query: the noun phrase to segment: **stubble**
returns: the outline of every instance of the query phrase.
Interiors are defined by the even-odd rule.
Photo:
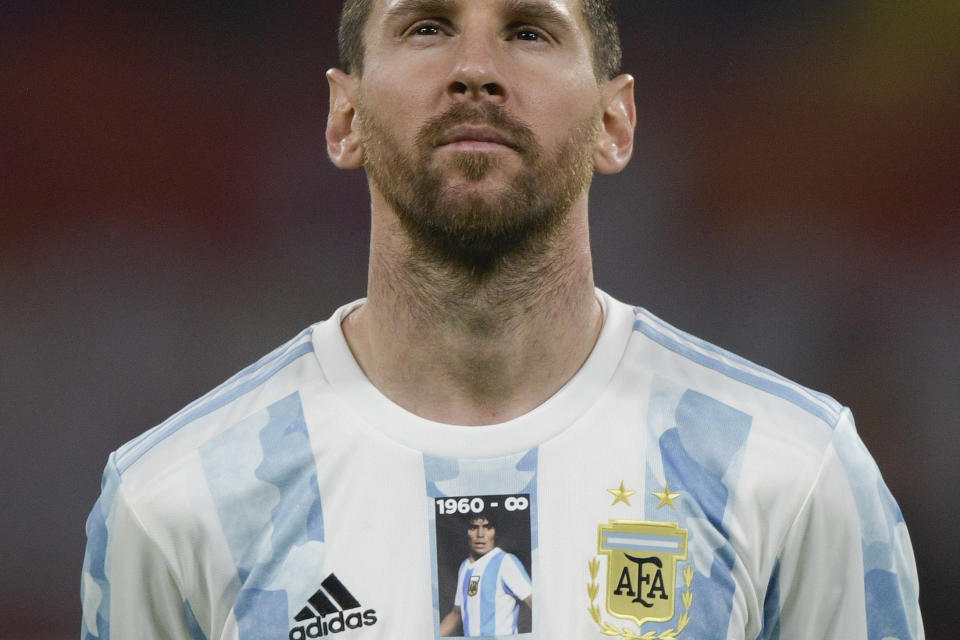
[[[471,280],[486,280],[504,264],[542,255],[563,226],[572,205],[593,179],[592,151],[599,128],[599,119],[593,116],[571,130],[568,136],[553,150],[545,151],[528,125],[508,115],[500,105],[485,103],[461,103],[422,124],[411,152],[404,152],[395,137],[370,113],[360,106],[366,172],[396,213],[401,226],[409,236],[414,261],[446,266]],[[439,166],[435,153],[445,132],[460,124],[485,125],[502,133],[523,162],[520,170],[496,193],[480,193],[471,186],[503,168],[500,154],[480,152],[457,153],[447,167]],[[469,184],[461,187],[448,184],[450,171],[460,174]]]

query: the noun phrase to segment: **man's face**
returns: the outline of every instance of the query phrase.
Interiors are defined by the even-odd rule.
[[[495,539],[495,530],[486,518],[479,518],[471,521],[467,531],[471,557],[476,558],[481,557],[490,551],[496,546]]]
[[[435,257],[467,265],[475,271],[494,265],[499,257],[548,239],[589,184],[593,172],[592,157],[600,120],[600,88],[593,71],[589,39],[578,0],[377,0],[365,28],[366,54],[364,72],[359,81],[358,113],[367,171],[372,184],[396,212],[417,247]]]

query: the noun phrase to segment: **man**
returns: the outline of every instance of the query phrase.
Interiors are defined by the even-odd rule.
[[[348,0],[340,29],[344,69],[331,70],[327,149],[338,168],[366,168],[371,196],[372,234],[367,298],[343,308],[110,456],[101,495],[89,518],[83,585],[84,638],[311,638],[337,634],[383,640],[440,636],[434,509],[471,509],[476,496],[527,496],[534,609],[530,638],[923,638],[913,557],[903,518],[856,433],[850,412],[832,400],[674,329],[647,312],[618,302],[594,288],[587,226],[588,188],[593,172],[616,173],[630,160],[635,120],[632,77],[618,74],[619,49],[609,3],[603,0]]]
[[[461,564],[458,573],[454,606],[440,624],[440,637],[452,636],[457,627],[462,624],[463,636],[468,637],[514,635],[518,633],[519,606],[522,601],[529,608],[532,604],[532,588],[529,576],[517,557],[500,549],[496,542],[496,526],[486,514],[477,514],[467,520],[468,556]]]

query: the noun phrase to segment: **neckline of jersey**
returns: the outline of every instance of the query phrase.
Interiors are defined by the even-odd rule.
[[[596,344],[585,362],[575,375],[551,397],[529,412],[506,422],[480,426],[451,425],[425,419],[394,403],[370,382],[352,355],[341,328],[341,322],[351,311],[363,303],[361,299],[340,307],[313,332],[314,350],[327,381],[344,409],[358,417],[364,426],[399,444],[431,455],[460,458],[479,458],[496,457],[530,450],[562,432],[579,419],[597,400],[614,374],[624,354],[633,329],[634,317],[632,308],[614,299],[599,289],[595,291],[603,311],[604,322]]]

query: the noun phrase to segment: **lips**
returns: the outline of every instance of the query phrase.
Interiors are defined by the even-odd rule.
[[[517,150],[517,146],[509,136],[491,127],[476,125],[457,125],[446,132],[437,140],[437,147],[462,143],[466,145],[475,142],[478,146],[491,145],[498,145]]]

